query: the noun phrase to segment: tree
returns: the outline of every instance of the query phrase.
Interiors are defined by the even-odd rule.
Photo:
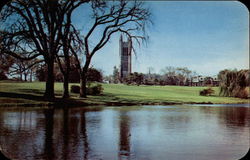
[[[47,71],[46,66],[44,64],[40,64],[36,69],[35,74],[36,79],[39,81],[46,81]]]
[[[143,81],[143,74],[142,73],[134,72],[134,79],[133,80],[137,85],[141,85]]]
[[[28,75],[30,79],[30,81],[32,81],[33,73],[35,69],[38,65],[40,62],[40,60],[35,59],[28,61],[23,60],[19,59],[14,59],[14,62],[12,66],[11,66],[9,70],[8,75],[12,76],[15,75],[19,75],[19,80],[20,80],[23,81],[21,80],[27,81],[28,79]],[[24,80],[23,78],[24,76]]]
[[[86,97],[86,91],[87,71],[91,62],[92,57],[102,48],[104,47],[111,38],[112,35],[118,32],[120,32],[139,43],[140,43],[146,39],[145,34],[145,28],[146,24],[149,20],[150,14],[149,10],[143,7],[143,2],[133,1],[126,1],[123,0],[119,1],[111,1],[103,2],[102,5],[96,6],[92,6],[93,19],[93,23],[89,30],[84,34],[82,41],[77,35],[78,44],[83,44],[83,49],[84,53],[80,55],[71,47],[71,51],[78,60],[78,68],[80,75],[80,97]],[[94,37],[96,43],[92,43],[90,44],[90,40],[97,31],[100,37]],[[80,63],[79,56],[81,57],[84,56],[85,63]],[[76,50],[79,51],[79,49]]]
[[[166,67],[160,71],[165,75],[168,76],[175,76],[176,74],[176,69],[173,67],[170,66]]]
[[[1,51],[6,54],[10,55],[16,58],[23,60],[30,60],[38,57],[43,59],[46,65],[47,69],[46,89],[44,96],[48,99],[54,99],[54,67],[55,57],[59,50],[61,46],[62,34],[60,34],[63,29],[65,22],[65,18],[79,6],[84,3],[89,1],[79,0],[76,1],[72,0],[42,0],[44,1],[36,0],[18,0],[7,4],[2,10],[1,25],[1,37],[3,37],[1,41]]]
[[[250,71],[248,70],[239,70],[241,71],[233,70],[226,70],[219,71],[218,78],[220,81],[220,93],[218,94],[225,96],[232,96],[242,98],[247,98],[249,93],[247,93],[246,88],[248,85],[249,87],[249,77]]]
[[[184,85],[185,83],[185,79],[186,81],[187,77],[188,79],[191,72],[187,67],[182,67],[184,68],[180,67],[177,67],[176,69],[177,75],[176,75],[178,79],[178,85]]]
[[[165,83],[169,85],[188,85],[189,79],[191,79],[191,75],[195,72],[190,71],[187,67],[176,67],[178,68],[169,66],[161,70],[161,71],[163,74],[165,78],[163,79],[165,79]]]
[[[115,66],[114,65],[113,72],[113,83],[117,84],[119,81],[119,71],[117,67]]]
[[[1,77],[0,75],[0,80],[7,79],[7,75],[11,66],[14,64],[15,59],[12,57],[8,55],[2,54],[0,52],[0,60],[1,58],[0,65],[0,73]]]
[[[80,81],[79,75],[76,67],[74,67],[74,60],[72,57],[70,60],[70,64],[73,64],[70,67],[69,78],[69,82],[74,83],[79,83]],[[40,64],[40,65],[36,67],[35,71],[35,75],[37,79],[37,80],[42,81],[46,81],[47,72],[47,68],[46,68],[45,64]],[[63,82],[64,78],[63,79],[63,74],[62,74],[59,66],[57,63],[54,65],[54,69],[55,81],[58,82]],[[64,63],[61,64],[64,69],[66,67]]]
[[[87,82],[102,82],[103,78],[101,71],[100,71],[96,69],[91,67],[91,68],[88,69],[87,74]]]

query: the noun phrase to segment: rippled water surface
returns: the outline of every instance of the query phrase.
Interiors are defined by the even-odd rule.
[[[250,109],[248,105],[189,105],[183,105],[181,106],[134,106],[112,107],[93,107],[62,109],[22,109],[0,108],[0,144],[3,151],[6,155],[12,159],[69,159],[110,160],[121,159],[162,160],[168,159],[173,160],[187,159],[212,160],[216,159],[231,160],[239,159],[245,155],[249,147]]]

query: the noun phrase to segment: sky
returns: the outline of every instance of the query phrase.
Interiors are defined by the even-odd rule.
[[[249,69],[249,11],[241,2],[235,1],[176,1],[159,1],[155,2],[151,1],[145,1],[145,7],[149,7],[152,15],[153,24],[148,26],[147,31],[149,38],[148,44],[137,48],[137,54],[132,56],[132,72],[138,72],[147,73],[150,66],[154,68],[154,73],[161,73],[161,69],[168,66],[179,67],[186,67],[193,71],[205,76],[212,76],[217,75],[220,70],[227,69]],[[120,63],[119,56],[119,40],[120,34],[116,34],[111,38],[110,42],[93,56],[91,65],[96,68],[101,69],[105,75],[113,74],[113,66],[119,67]],[[77,22],[79,27],[84,29],[84,24],[80,21],[83,17],[75,15],[73,21]]]

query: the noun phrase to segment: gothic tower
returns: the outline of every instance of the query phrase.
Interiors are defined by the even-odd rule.
[[[123,79],[127,77],[131,72],[131,58],[132,46],[132,42],[130,38],[128,38],[127,42],[122,40],[124,39],[123,38],[121,34],[120,39],[119,45],[120,49],[120,80],[123,81]]]

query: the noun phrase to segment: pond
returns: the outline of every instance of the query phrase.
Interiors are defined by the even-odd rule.
[[[182,105],[178,106],[133,106],[111,107],[84,107],[64,109],[6,108],[0,108],[0,142],[3,152],[12,159],[71,159],[75,160],[79,159],[101,160],[132,159],[155,160],[178,160],[183,159],[190,160],[197,159],[201,160],[224,159],[233,160],[241,158],[247,153],[249,146],[250,110],[249,105]]]

